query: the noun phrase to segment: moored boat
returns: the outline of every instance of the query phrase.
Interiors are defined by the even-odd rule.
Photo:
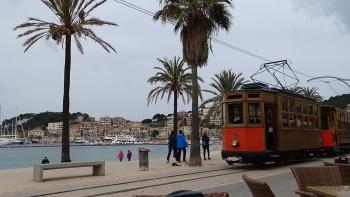
[[[0,146],[9,145],[13,144],[13,141],[11,139],[7,138],[0,138]]]

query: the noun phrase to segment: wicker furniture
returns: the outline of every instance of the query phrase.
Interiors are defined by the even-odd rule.
[[[318,196],[327,197],[349,197],[350,195],[350,186],[307,186],[307,191],[317,194]]]
[[[350,164],[333,163],[329,162],[324,162],[324,165],[327,166],[337,166],[339,167],[342,179],[343,186],[344,185],[350,185]]]
[[[218,193],[206,193],[202,194],[205,196],[203,197],[229,197],[229,194],[225,192],[222,192]],[[135,195],[132,197],[165,197],[168,195]]]
[[[309,192],[307,192],[307,186],[338,186],[342,185],[342,181],[340,172],[339,167],[335,166],[325,167],[321,166],[323,167],[295,167],[291,168],[291,170],[295,178],[299,188],[300,189],[294,192],[298,194],[303,197],[316,197],[317,195],[313,193]]]
[[[243,173],[242,177],[245,182],[248,186],[253,196],[254,197],[275,197],[275,196],[271,189],[267,183],[262,181],[253,179],[244,174]]]

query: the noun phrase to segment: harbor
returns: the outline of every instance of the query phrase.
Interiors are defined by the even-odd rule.
[[[40,164],[43,157],[47,156],[51,163],[60,163],[61,146],[57,144],[52,146],[42,145],[37,145],[33,146],[29,145],[13,146],[0,148],[0,169],[8,169],[30,167],[36,164]],[[121,150],[125,153],[129,150],[133,153],[132,160],[138,160],[138,148],[142,147],[147,148],[151,151],[149,155],[151,159],[158,159],[166,156],[168,149],[167,145],[104,145],[96,146],[76,145],[72,145],[71,148],[72,159],[75,161],[105,160],[108,161],[116,161],[116,153]]]

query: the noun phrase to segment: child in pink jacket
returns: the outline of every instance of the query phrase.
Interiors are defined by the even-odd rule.
[[[121,163],[124,157],[124,154],[122,150],[121,149],[117,155],[117,157],[120,161]]]

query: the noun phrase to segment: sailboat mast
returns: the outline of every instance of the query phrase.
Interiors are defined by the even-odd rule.
[[[15,121],[15,138],[17,138],[17,116],[16,114]]]
[[[2,114],[1,103],[0,106],[0,138],[3,134],[3,130],[2,132],[3,129],[2,124]]]

